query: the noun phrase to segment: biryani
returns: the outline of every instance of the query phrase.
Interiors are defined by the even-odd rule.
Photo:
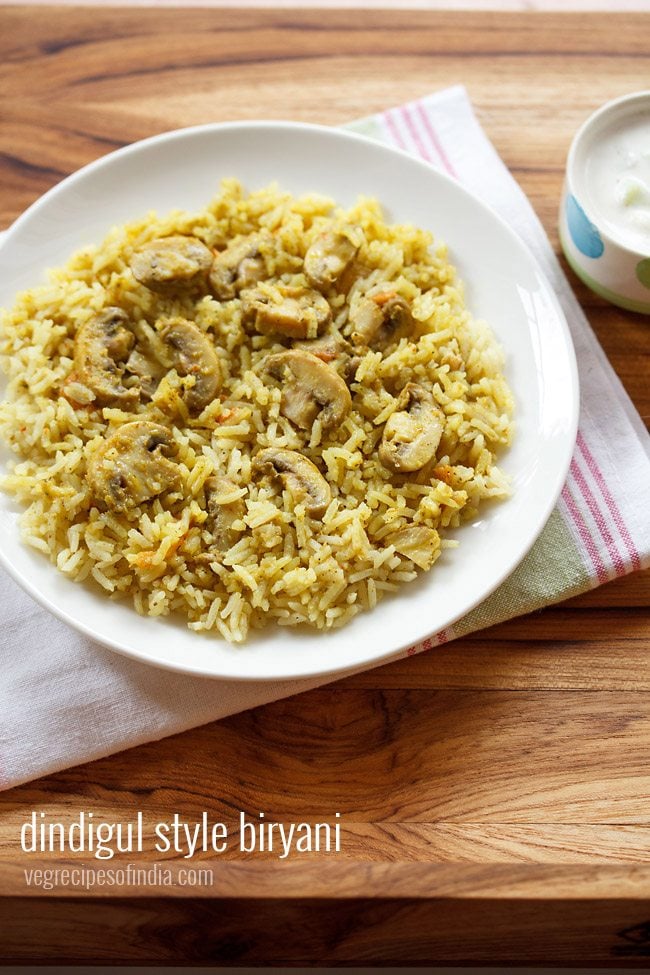
[[[294,197],[275,186],[247,194],[236,180],[226,180],[205,211],[156,214],[114,229],[99,246],[84,249],[48,275],[47,283],[22,293],[3,318],[0,352],[8,381],[5,401],[0,405],[0,432],[17,456],[1,485],[25,507],[20,520],[24,539],[71,579],[102,588],[110,599],[129,598],[139,613],[152,617],[181,613],[190,627],[240,643],[252,629],[270,624],[336,628],[433,567],[463,520],[475,517],[481,503],[508,496],[508,480],[495,461],[511,440],[513,400],[503,373],[503,355],[487,325],[471,318],[444,244],[417,227],[388,224],[377,201],[363,197],[347,211],[318,195]]]

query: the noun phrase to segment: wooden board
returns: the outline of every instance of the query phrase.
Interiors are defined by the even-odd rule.
[[[7,961],[235,964],[523,962],[645,965],[650,954],[650,623],[650,573],[614,582],[565,605],[494,628],[443,648],[164,741],[70,770],[0,796],[0,957]],[[650,71],[648,15],[152,10],[0,7],[0,86],[4,94],[0,135],[0,224],[4,225],[58,179],[116,146],[169,128],[214,120],[279,117],[337,124],[458,81],[465,83],[489,136],[530,197],[557,249],[556,217],[566,149],[577,126],[601,101],[646,86]],[[150,823],[174,814],[234,823],[239,809],[287,822],[326,820],[341,812],[342,852],[304,854],[279,863],[274,855],[244,859],[236,853],[199,861],[214,870],[212,880],[187,890],[142,887],[40,896],[24,882],[18,827],[35,810],[66,823],[89,810],[99,819],[127,822],[141,809]],[[650,417],[649,322],[606,305],[569,276],[605,350],[644,418]],[[165,860],[149,848],[137,864]]]

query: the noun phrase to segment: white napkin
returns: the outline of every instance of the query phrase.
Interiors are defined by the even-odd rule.
[[[276,683],[241,683],[180,676],[126,659],[81,636],[43,610],[0,569],[0,788],[7,788],[51,772],[153,740],[323,684],[326,678]],[[627,480],[643,495],[650,483],[649,442],[647,432],[594,337],[528,201],[503,164],[477,122],[464,89],[458,86],[356,124],[352,127],[404,147],[454,175],[496,209],[529,245],[559,296],[572,329],[578,357],[582,388],[581,432],[603,422],[602,400],[607,396],[606,425],[624,451]],[[527,611],[533,604],[506,583],[502,598],[472,615],[473,623],[455,629],[455,634]],[[625,518],[637,519],[630,529],[636,552],[630,564],[621,562],[625,571],[645,565],[650,551],[649,503],[638,517],[629,503],[630,493],[615,499]],[[567,594],[559,590],[536,601],[553,602]],[[433,641],[425,641],[419,649],[428,649]],[[605,580],[595,576],[588,586]]]

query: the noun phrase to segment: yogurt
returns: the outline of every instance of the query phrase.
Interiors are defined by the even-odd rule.
[[[634,115],[614,123],[593,140],[585,160],[585,203],[598,216],[600,225],[606,225],[611,234],[633,249],[650,252],[650,115]]]

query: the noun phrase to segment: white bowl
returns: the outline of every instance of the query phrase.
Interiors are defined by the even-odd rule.
[[[433,570],[338,631],[323,633],[271,626],[233,648],[218,637],[192,633],[181,620],[141,618],[128,602],[112,602],[89,585],[71,582],[20,540],[17,504],[0,493],[0,560],[21,586],[51,612],[95,640],[140,660],[182,672],[236,679],[291,679],[346,670],[385,659],[450,625],[483,600],[514,570],[540,533],[563,486],[575,439],[578,411],[578,374],[568,328],[553,292],[520,239],[498,216],[454,181],[405,154],[356,135],[328,128],[288,123],[262,122],[203,126],[166,133],[122,149],[87,166],[52,189],[15,222],[0,246],[0,305],[10,306],[17,291],[39,283],[47,267],[61,265],[75,249],[100,241],[112,225],[134,219],[150,210],[201,209],[215,192],[222,176],[237,176],[249,190],[275,182],[292,193],[321,192],[348,206],[362,193],[380,199],[391,221],[409,222],[428,229],[448,243],[451,257],[465,282],[467,302],[474,314],[488,321],[506,351],[508,377],[516,398],[516,440],[500,462],[512,477],[513,497],[506,502],[485,506],[478,518],[452,534],[460,540],[459,548],[445,551]],[[7,462],[9,451],[0,454],[0,467]]]
[[[607,300],[628,310],[650,315],[650,233],[637,231],[624,220],[623,208],[614,208],[600,196],[606,188],[614,195],[617,175],[629,165],[630,133],[638,129],[642,132],[646,147],[650,147],[650,90],[630,94],[606,103],[588,118],[575,134],[568,154],[565,180],[559,216],[559,236],[567,261],[580,279],[593,291]]]

